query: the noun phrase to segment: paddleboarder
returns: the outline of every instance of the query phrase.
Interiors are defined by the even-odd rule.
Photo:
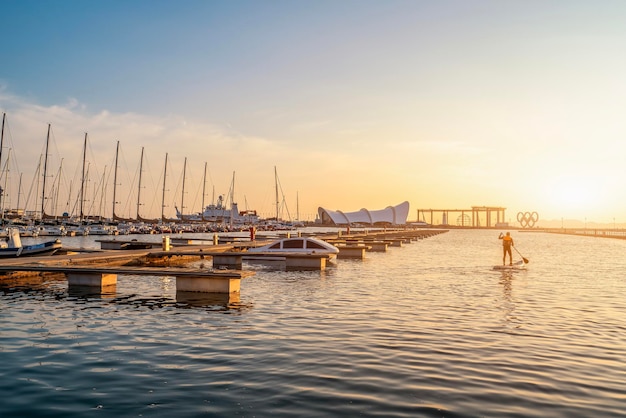
[[[510,232],[507,232],[505,236],[502,232],[499,236],[498,238],[502,240],[503,248],[503,265],[506,265],[506,259],[507,253],[509,256],[510,264],[508,265],[512,265],[512,247],[514,246],[514,242],[512,237],[511,236]]]

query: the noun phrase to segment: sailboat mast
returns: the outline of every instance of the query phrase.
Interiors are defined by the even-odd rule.
[[[81,187],[80,196],[80,220],[82,223],[84,215],[83,209],[84,199],[85,174],[86,149],[87,139],[87,133],[85,133],[83,152],[82,173]]]
[[[16,209],[18,209],[19,211],[20,205],[20,200],[22,184],[22,177],[23,173],[20,173],[18,187],[17,202]]]
[[[46,143],[44,161],[43,182],[42,187],[42,191],[41,214],[41,218],[43,221],[44,216],[45,196],[46,180],[47,172],[47,162],[48,158],[49,142],[51,125],[49,123],[48,125],[48,129]]]
[[[1,129],[0,138],[0,164],[1,166],[2,158],[2,153],[4,138],[5,121],[6,117],[6,113],[3,113],[2,125]],[[4,191],[0,191],[0,207],[3,207],[2,202],[4,193],[6,193],[6,187]],[[2,219],[4,219],[4,210],[2,210]],[[8,159],[7,161],[7,166],[8,164]]]
[[[205,204],[206,184],[206,180],[207,166],[207,162],[205,162],[204,169],[203,182],[202,201],[202,213],[204,213],[205,208]]]
[[[105,219],[104,208],[106,192],[106,173],[107,167],[105,164],[104,168],[101,182],[100,183],[101,187],[100,194],[100,200],[98,210],[99,215],[99,219]]]
[[[7,159],[6,163],[4,167],[2,167],[2,174],[3,172],[5,176],[4,179],[4,187],[0,187],[0,208],[1,214],[0,218],[4,220],[5,213],[4,206],[2,200],[3,195],[8,192],[7,191],[7,186],[9,171],[9,164],[11,153],[11,148],[9,148],[8,156]],[[1,157],[0,160],[1,162]]]
[[[235,171],[233,171],[232,186],[232,193],[231,197],[232,201],[231,203],[235,203]]]
[[[140,216],[139,214],[140,202],[141,186],[141,182],[143,167],[144,146],[143,148],[142,146],[141,153],[140,161],[139,174],[138,188],[137,201],[137,218],[138,220]]]
[[[72,206],[72,201],[71,203],[72,195],[73,182],[74,181],[70,180],[68,198],[66,202],[66,210],[72,217],[74,214],[75,206]]]
[[[4,138],[5,122],[6,117],[6,113],[3,113],[2,125],[0,135],[0,164],[1,166],[2,158],[2,154]]]
[[[117,141],[115,160],[114,175],[113,193],[112,212],[112,219],[115,220],[116,216],[115,212],[116,202],[116,197],[117,175],[118,164],[119,144],[120,146],[119,141]]]
[[[164,221],[165,219],[164,210],[165,212],[165,192],[166,184],[167,166],[168,154],[167,152],[165,157],[164,174],[163,178],[162,199],[162,207],[161,220]]]
[[[181,220],[184,220],[184,203],[185,185],[186,169],[187,159],[185,156],[184,162],[183,173],[182,184],[181,203]]]
[[[64,160],[62,157],[60,164],[58,173],[57,178],[56,192],[55,194],[53,207],[55,216],[58,212],[58,204],[60,189],[62,170]]]
[[[235,202],[235,171],[233,171],[232,185],[231,188],[231,200],[230,221],[231,228],[232,226],[234,218],[237,214],[233,213],[234,206]]]
[[[278,221],[279,217],[279,208],[280,202],[279,202],[278,183],[278,179],[276,165],[275,167],[275,188],[276,208],[276,221]]]

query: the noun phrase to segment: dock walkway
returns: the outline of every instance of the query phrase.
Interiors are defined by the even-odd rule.
[[[44,273],[62,273],[67,277],[69,286],[85,286],[101,288],[116,285],[118,275],[138,275],[171,276],[176,277],[176,291],[215,293],[239,293],[241,279],[255,275],[250,271],[242,271],[242,260],[252,258],[269,260],[279,258],[283,260],[288,270],[299,269],[323,270],[329,257],[325,254],[271,253],[247,253],[246,248],[262,244],[256,241],[249,241],[245,243],[186,245],[170,248],[168,239],[164,238],[162,248],[152,248],[158,245],[134,241],[112,240],[101,240],[118,248],[115,250],[101,250],[97,252],[77,252],[69,251],[65,254],[45,257],[18,257],[11,259],[4,259],[0,268],[0,279],[15,277],[10,274],[19,272]],[[401,231],[381,231],[357,234],[319,236],[330,242],[335,241],[341,251],[336,258],[365,258],[365,250],[386,251],[387,245],[396,246],[439,234],[448,230],[405,230]],[[172,267],[195,260],[206,258],[212,258],[213,269],[202,269],[182,267]],[[162,266],[130,266],[134,263],[159,264]],[[127,249],[131,243],[136,249]],[[380,246],[374,250],[374,245]]]
[[[16,272],[51,273],[61,273],[66,275],[69,287],[86,286],[100,289],[116,285],[118,275],[140,275],[171,276],[176,277],[176,285],[177,291],[216,293],[240,293],[240,280],[251,276],[255,273],[232,270],[219,270],[199,269],[176,267],[141,267],[124,265],[143,259],[154,258],[153,253],[158,253],[155,257],[169,257],[176,256],[176,252],[171,252],[161,255],[162,250],[148,249],[119,251],[103,251],[95,253],[70,253],[56,256],[4,259],[0,269],[0,273],[10,274]],[[188,253],[192,253],[197,257],[202,250],[206,250],[208,246],[197,246],[193,252],[188,248]],[[225,251],[233,247],[225,246],[210,246],[215,253],[219,250]]]

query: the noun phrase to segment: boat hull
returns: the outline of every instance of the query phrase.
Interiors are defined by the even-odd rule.
[[[11,258],[20,257],[37,256],[52,255],[63,247],[62,246],[61,242],[57,240],[39,244],[29,245],[16,248],[0,248],[0,258]]]

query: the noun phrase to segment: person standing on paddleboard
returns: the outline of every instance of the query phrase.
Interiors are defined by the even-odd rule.
[[[510,232],[507,232],[505,236],[502,232],[499,236],[498,238],[502,240],[503,248],[503,265],[506,265],[506,259],[507,253],[509,256],[510,264],[508,265],[512,265],[512,247],[514,246],[514,242],[512,236],[511,238]]]

